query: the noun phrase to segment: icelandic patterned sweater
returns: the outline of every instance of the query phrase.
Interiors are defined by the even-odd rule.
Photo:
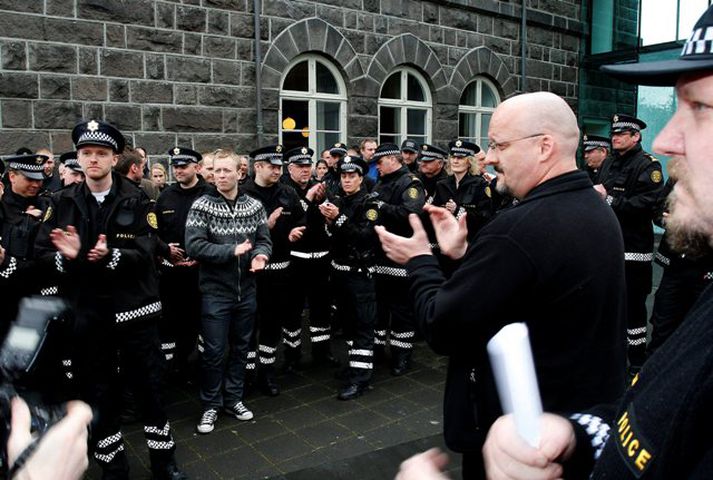
[[[200,290],[205,295],[235,298],[239,301],[246,296],[255,293],[255,275],[249,272],[251,260],[258,254],[265,254],[269,259],[272,249],[272,243],[267,225],[266,213],[260,202],[244,194],[239,195],[233,207],[218,191],[202,196],[195,201],[189,211],[186,224],[185,244],[188,255],[199,262]],[[243,243],[246,239],[250,241],[253,248],[245,254],[237,257],[233,254],[237,244]]]

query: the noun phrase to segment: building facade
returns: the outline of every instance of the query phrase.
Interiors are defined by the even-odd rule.
[[[45,146],[58,153],[72,149],[68,131],[82,118],[104,118],[121,128],[130,144],[145,147],[150,154],[162,154],[177,144],[203,151],[225,146],[244,153],[263,143],[282,142],[288,147],[307,144],[318,151],[340,140],[353,145],[366,136],[399,143],[406,138],[443,145],[456,136],[471,138],[484,146],[490,117],[498,103],[519,91],[551,91],[564,97],[576,110],[579,94],[579,65],[586,28],[579,0],[526,0],[524,38],[521,1],[487,0],[424,1],[420,0],[172,0],[0,0],[0,142],[4,155],[24,146],[35,149]]]

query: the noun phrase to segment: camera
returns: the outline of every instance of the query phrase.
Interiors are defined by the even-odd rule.
[[[49,403],[57,393],[51,390],[56,381],[60,357],[59,353],[61,330],[70,317],[70,311],[65,301],[56,297],[33,296],[21,299],[16,320],[12,323],[0,349],[0,375],[2,379],[0,386],[0,459],[0,477],[4,478],[8,470],[8,463],[6,447],[11,427],[11,401],[14,396],[20,395],[28,404],[31,414],[31,432],[41,435],[64,416],[64,407],[58,403]]]

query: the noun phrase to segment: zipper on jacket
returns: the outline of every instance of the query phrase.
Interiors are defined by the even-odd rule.
[[[241,281],[240,262],[241,260],[239,255],[236,258],[237,271],[237,275],[238,301],[239,303],[241,300]],[[239,241],[238,236],[238,230],[235,222],[236,218],[237,208],[237,197],[236,202],[231,211],[232,220],[233,224],[233,228],[235,232],[236,246],[237,246]],[[228,203],[229,209],[231,207]]]

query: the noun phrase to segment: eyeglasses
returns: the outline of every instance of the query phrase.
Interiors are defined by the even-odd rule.
[[[545,135],[545,133],[539,133],[511,140],[501,142],[497,142],[491,139],[488,140],[489,145],[488,146],[488,150],[494,150],[503,151],[512,144],[520,141],[537,137]]]

